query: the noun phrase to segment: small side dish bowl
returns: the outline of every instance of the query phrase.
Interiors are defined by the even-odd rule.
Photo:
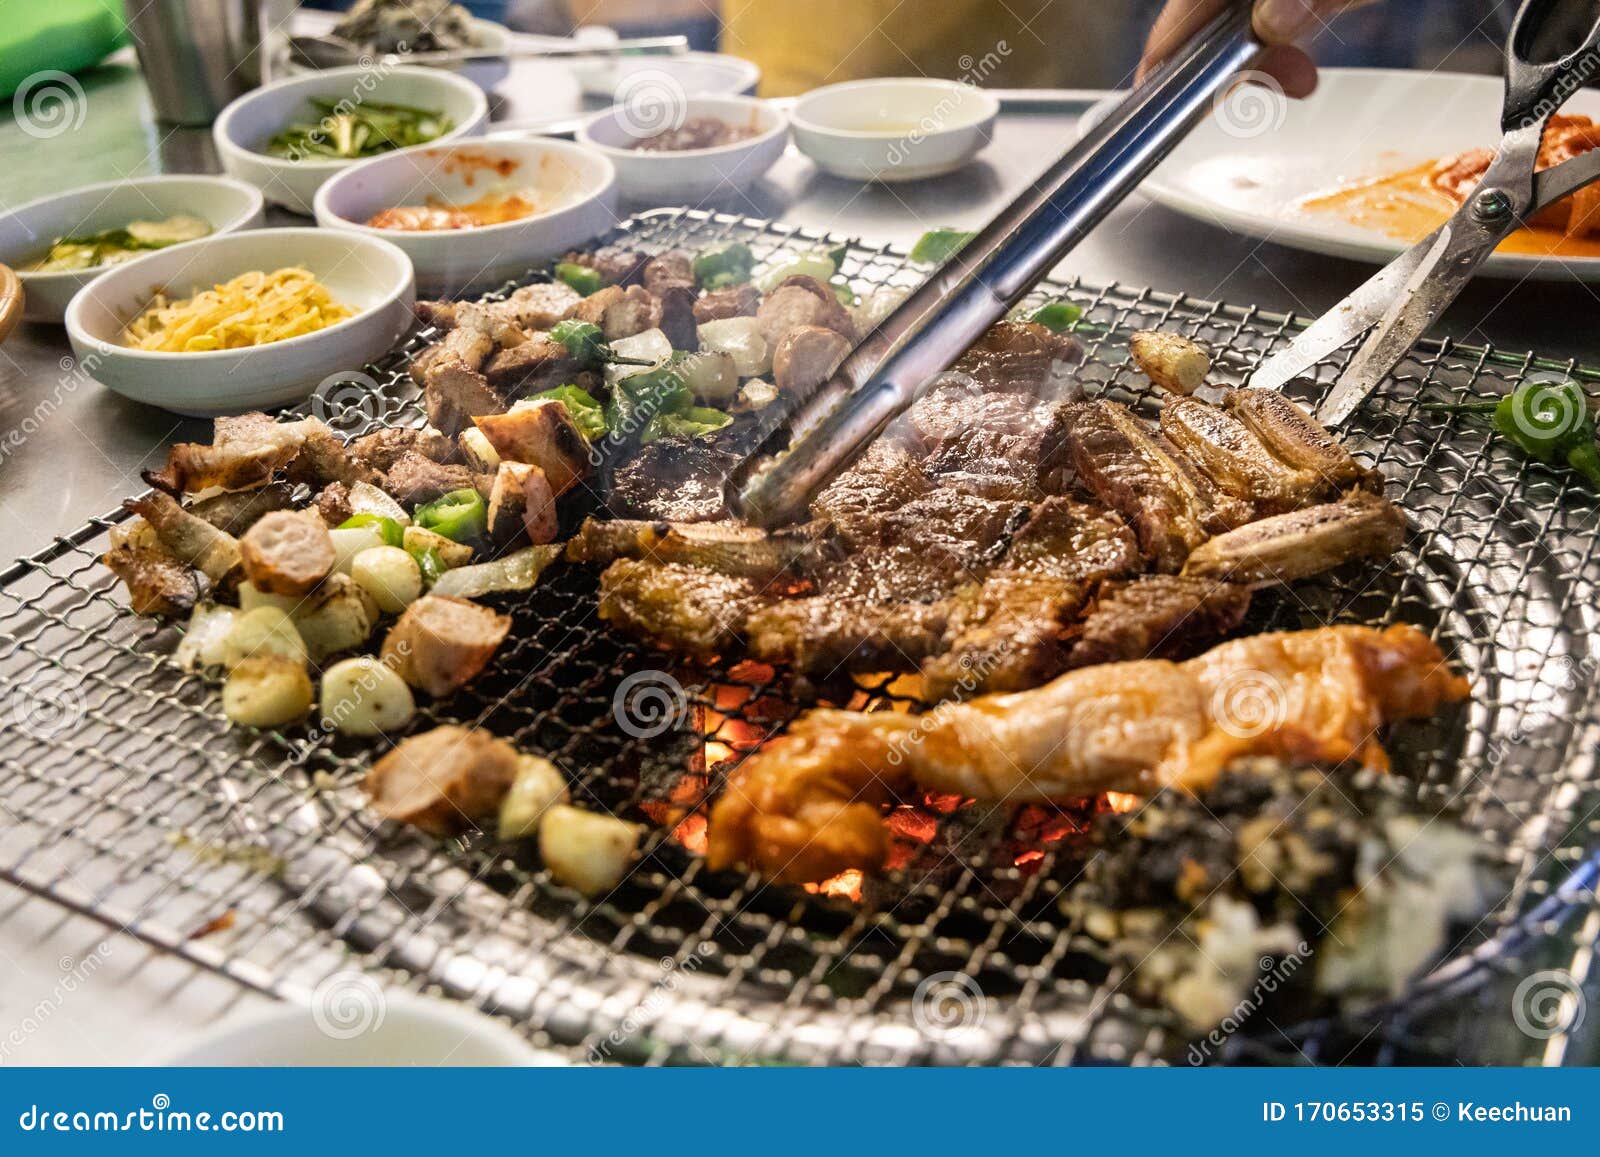
[[[400,249],[379,238],[307,227],[252,230],[175,245],[106,271],[71,300],[65,318],[68,336],[80,368],[116,393],[189,416],[212,416],[287,405],[304,400],[322,382],[337,374],[352,374],[391,349],[412,324],[415,292],[411,262]],[[132,349],[121,341],[122,332],[158,292],[181,298],[253,270],[268,272],[287,266],[304,266],[325,286],[334,299],[356,309],[355,316],[312,333],[257,346],[202,352],[157,352]]]
[[[616,224],[617,171],[609,159],[597,151],[554,139],[508,140],[495,139],[407,149],[353,166],[324,185],[314,199],[316,220],[323,227],[385,240],[406,252],[414,266],[420,293],[439,295],[491,288],[525,272],[531,265],[582,244]],[[531,215],[495,224],[436,230],[415,230],[374,227],[366,223],[378,212],[404,206],[463,207],[500,194],[524,194],[537,208]]]
[[[176,175],[147,177],[90,185],[31,201],[0,215],[0,260],[13,267],[25,290],[24,320],[60,324],[69,301],[82,288],[112,266],[52,272],[29,272],[23,266],[41,257],[58,237],[81,236],[122,227],[134,220],[161,220],[181,214],[207,220],[216,236],[262,225],[264,217],[263,195],[252,186],[226,177]]]
[[[734,127],[752,130],[752,136],[726,144],[707,148],[671,151],[639,151],[635,144],[673,125],[652,123],[653,106],[644,105],[635,113],[627,104],[619,104],[592,117],[578,131],[578,140],[605,154],[616,167],[623,198],[652,205],[690,203],[745,188],[764,174],[782,155],[787,145],[789,128],[786,116],[766,102],[747,96],[704,96],[688,98],[682,105],[683,119],[712,118]]]
[[[893,182],[917,180],[953,172],[968,163],[988,144],[1000,106],[997,98],[975,86],[956,81],[925,78],[888,78],[841,83],[814,90],[798,99],[791,117],[796,146],[826,172],[848,179]]]
[[[488,101],[483,91],[472,81],[449,71],[407,65],[385,70],[356,65],[294,76],[247,93],[227,106],[213,125],[213,137],[224,172],[259,188],[269,202],[309,216],[316,190],[334,175],[369,158],[345,159],[279,158],[263,152],[271,138],[292,122],[312,119],[311,98],[327,98],[357,106],[366,101],[400,104],[441,112],[449,116],[454,126],[429,145],[482,134],[488,119]]]

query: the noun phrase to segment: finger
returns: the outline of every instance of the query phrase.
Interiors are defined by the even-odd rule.
[[[1142,81],[1146,75],[1185,43],[1210,19],[1225,6],[1228,0],[1174,0],[1162,9],[1147,39],[1143,56],[1135,80]]]
[[[1307,97],[1315,91],[1317,84],[1317,71],[1315,63],[1309,55],[1294,45],[1274,45],[1264,51],[1257,64],[1257,70],[1273,78],[1281,87],[1285,95],[1297,99]]]
[[[1254,11],[1253,22],[1256,33],[1264,43],[1271,45],[1290,43],[1313,35],[1337,14],[1372,4],[1377,0],[1260,0]]]

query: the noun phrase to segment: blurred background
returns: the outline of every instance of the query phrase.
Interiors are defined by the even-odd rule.
[[[1164,0],[462,0],[477,15],[526,31],[565,35],[582,25],[607,25],[626,35],[684,34],[697,49],[725,51],[754,61],[762,68],[761,96],[792,96],[822,84],[876,76],[921,75],[971,79],[988,87],[1111,88],[1129,82],[1146,34]],[[1335,19],[1316,40],[1313,53],[1324,64],[1496,72],[1515,0],[1391,0]],[[970,76],[974,60],[995,60],[982,76]],[[310,7],[348,8],[346,0],[319,0]]]

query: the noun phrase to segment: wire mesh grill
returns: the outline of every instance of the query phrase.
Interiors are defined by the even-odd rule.
[[[257,733],[225,723],[215,682],[172,664],[177,629],[133,616],[97,557],[118,514],[94,521],[0,576],[0,668],[12,705],[0,719],[0,876],[265,991],[299,999],[342,969],[382,970],[392,981],[443,992],[509,1018],[543,1046],[625,1062],[1166,1062],[1182,1055],[1189,1032],[1123,993],[1124,973],[1056,904],[1081,859],[1081,834],[1094,806],[1005,812],[930,800],[894,812],[897,870],[808,892],[703,868],[704,807],[731,766],[803,709],[781,673],[754,663],[669,670],[686,697],[680,725],[654,735],[620,730],[613,703],[628,676],[662,668],[665,657],[606,631],[595,617],[594,576],[568,567],[505,605],[516,625],[486,679],[420,711],[414,732],[445,721],[480,725],[554,759],[571,775],[576,801],[650,823],[642,864],[616,892],[593,903],[556,883],[531,854],[478,836],[442,842],[371,823],[357,785],[372,755],[367,745],[297,730]],[[1408,621],[1428,628],[1475,687],[1465,719],[1408,728],[1394,757],[1421,802],[1458,801],[1501,852],[1514,888],[1452,960],[1394,1004],[1303,1025],[1250,1024],[1217,1053],[1236,1060],[1557,1062],[1572,1055],[1572,1031],[1532,1037],[1515,1029],[1506,992],[1528,971],[1558,967],[1584,985],[1600,919],[1586,849],[1600,847],[1596,819],[1597,505],[1579,483],[1529,464],[1470,422],[1441,417],[1420,404],[1507,389],[1547,369],[1594,381],[1588,370],[1485,349],[1423,345],[1345,433],[1352,450],[1382,471],[1416,529],[1406,549],[1380,571],[1341,572],[1257,603],[1255,629]],[[1084,384],[1137,405],[1150,401],[1125,356],[1126,334],[1151,327],[1179,330],[1217,351],[1215,378],[1234,382],[1295,327],[1293,319],[1144,290],[1053,281],[1039,290],[1083,306]],[[629,220],[609,240],[652,252],[740,238],[762,259],[844,240],[749,219],[665,209]],[[359,405],[321,415],[346,434],[423,420],[404,367],[431,336],[424,331],[371,371],[381,387]],[[946,972],[970,975],[983,995],[983,1019],[951,1034],[910,1014],[918,984]],[[858,291],[919,280],[902,253],[853,241],[842,269]],[[907,701],[889,676],[861,680],[852,706]],[[1326,389],[1337,368],[1324,366],[1310,392]]]

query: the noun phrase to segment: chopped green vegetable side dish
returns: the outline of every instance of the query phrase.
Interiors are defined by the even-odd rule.
[[[292,122],[269,140],[264,151],[272,156],[288,159],[349,159],[374,156],[393,150],[431,142],[454,128],[454,120],[442,112],[383,102],[312,98],[310,103],[317,120]]]
[[[135,258],[143,253],[209,235],[213,230],[207,221],[189,215],[177,215],[158,221],[132,221],[125,226],[82,236],[57,238],[43,258],[21,268],[27,272],[57,272],[83,270],[106,264],[115,264]]]

